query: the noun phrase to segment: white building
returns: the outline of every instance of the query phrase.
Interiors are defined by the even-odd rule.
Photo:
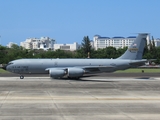
[[[80,48],[80,45],[76,42],[72,43],[74,44],[54,44],[54,50],[60,49],[61,50],[65,50],[74,51]]]
[[[136,36],[122,37],[111,37],[113,38],[107,37],[102,37],[99,35],[95,35],[93,38],[94,45],[93,43],[93,45],[95,50],[99,49],[100,48],[105,48],[110,46],[114,47],[118,49],[118,48],[129,47],[133,42],[136,38]],[[147,42],[149,42],[149,37],[150,39],[149,35],[147,38]]]
[[[9,42],[7,45],[8,48],[11,48],[13,44],[14,45],[17,45],[17,43]]]
[[[20,46],[24,47],[26,49],[54,49],[53,46],[54,48],[55,40],[48,37],[42,37],[40,38],[29,38],[25,40],[25,41],[20,43]]]
[[[92,39],[90,42],[91,47],[94,48],[94,41]]]
[[[160,46],[160,38],[156,38],[158,39],[154,39],[155,45],[156,47]]]

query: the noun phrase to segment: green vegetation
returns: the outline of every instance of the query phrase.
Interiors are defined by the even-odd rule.
[[[85,57],[88,58],[86,57],[90,58],[91,48],[90,40],[88,36],[85,36],[82,41],[82,50],[84,57]],[[88,54],[89,55],[86,54],[87,52]]]
[[[0,74],[3,73],[9,73],[9,72],[4,70],[0,68]]]
[[[145,69],[141,68],[131,68],[133,69],[121,70],[114,72],[117,73],[142,73],[142,69],[144,72],[145,73],[160,73],[160,69],[156,68],[157,69],[152,68],[148,69],[144,68]]]

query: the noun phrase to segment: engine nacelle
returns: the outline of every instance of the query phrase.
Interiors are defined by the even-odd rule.
[[[83,69],[79,68],[68,68],[68,77],[79,77],[83,76],[83,75],[85,71]]]
[[[57,70],[53,69],[54,70],[50,69],[49,73],[50,71],[49,75],[50,73],[50,77],[56,78],[63,77],[65,75],[66,71],[64,70],[63,70],[55,69]]]

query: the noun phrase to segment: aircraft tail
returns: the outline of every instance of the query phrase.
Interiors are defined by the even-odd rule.
[[[123,55],[116,59],[127,59],[134,60],[138,60],[142,59],[142,57],[144,49],[145,46],[147,41],[146,40],[146,39],[148,35],[147,33],[142,33],[138,34],[138,35],[136,39],[126,51]]]

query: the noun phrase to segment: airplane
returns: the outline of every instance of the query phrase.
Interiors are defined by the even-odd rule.
[[[50,78],[56,78],[54,79],[66,77],[74,79],[78,79],[84,75],[84,74],[91,73],[109,72],[113,72],[117,70],[124,70],[130,68],[138,67],[139,66],[144,65],[147,60],[142,58],[143,53],[146,42],[147,33],[139,33],[135,40],[131,45],[125,52],[124,54],[119,57],[115,59],[87,59],[89,58],[83,59],[51,59],[53,58],[47,59],[22,59],[14,60],[10,62],[5,66],[3,66],[3,69],[7,70],[7,71],[15,73],[20,74],[20,79],[24,79],[24,74],[49,74]]]

